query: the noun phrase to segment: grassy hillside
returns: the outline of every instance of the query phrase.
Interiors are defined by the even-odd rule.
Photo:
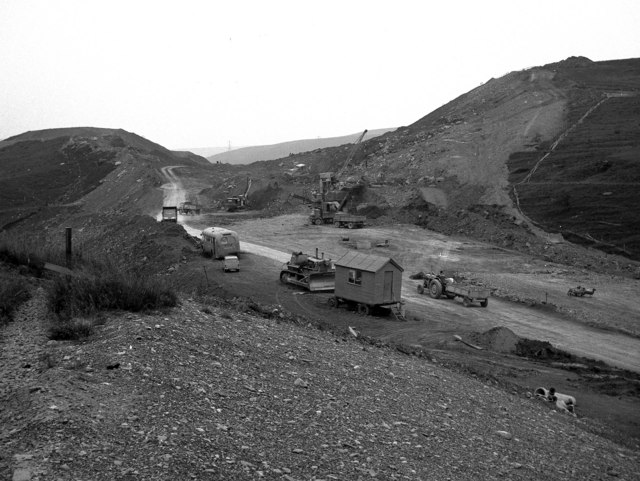
[[[198,165],[206,167],[211,166],[205,159],[189,152],[172,152],[135,134],[119,129],[107,129],[83,127],[33,131],[6,139],[0,143],[0,230],[40,212],[44,217],[55,215],[60,208],[78,207],[87,202],[86,196],[101,188],[112,192],[98,196],[109,198],[112,205],[120,200],[125,201],[126,193],[120,189],[116,198],[112,187],[121,187],[126,184],[137,183],[136,189],[143,190],[147,187],[157,187],[160,181],[154,173],[161,167],[168,165]],[[102,201],[94,206],[103,210],[106,206]]]

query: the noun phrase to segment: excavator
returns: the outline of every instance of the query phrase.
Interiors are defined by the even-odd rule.
[[[252,183],[251,177],[247,176],[247,180],[246,189],[244,193],[237,196],[229,197],[226,199],[225,204],[228,212],[232,212],[245,209],[248,205],[248,196]]]
[[[350,228],[363,227],[366,220],[365,216],[350,214],[341,211],[352,193],[347,189],[341,200],[327,200],[328,193],[337,191],[340,184],[340,180],[343,173],[349,165],[358,149],[360,143],[368,131],[365,129],[360,135],[354,143],[343,165],[337,173],[329,172],[320,173],[320,199],[313,208],[309,219],[310,223],[317,225],[332,223],[340,227],[346,227]]]

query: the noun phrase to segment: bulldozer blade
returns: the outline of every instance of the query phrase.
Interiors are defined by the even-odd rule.
[[[335,287],[335,278],[333,274],[329,275],[314,275],[310,276],[309,281],[309,291],[313,292],[324,291],[333,291]]]

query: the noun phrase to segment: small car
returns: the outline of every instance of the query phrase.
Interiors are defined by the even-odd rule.
[[[240,270],[239,267],[239,260],[237,256],[233,255],[229,256],[225,256],[223,260],[223,268],[224,272],[236,272]]]

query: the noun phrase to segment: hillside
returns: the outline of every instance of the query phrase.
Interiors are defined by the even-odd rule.
[[[0,283],[26,282],[32,296],[0,330],[0,477],[18,481],[89,479],[448,479],[636,479],[640,476],[638,372],[607,365],[596,358],[574,356],[542,337],[526,339],[499,324],[505,319],[534,332],[564,332],[555,344],[582,341],[583,356],[606,347],[637,345],[637,281],[627,277],[639,266],[625,258],[569,244],[541,230],[560,231],[572,240],[602,239],[591,228],[609,223],[618,230],[607,240],[611,252],[634,256],[636,219],[626,213],[637,177],[637,60],[596,62],[575,58],[493,79],[412,124],[355,145],[348,143],[245,165],[213,164],[189,152],[174,152],[123,130],[84,128],[29,132],[0,142],[1,238],[28,251],[27,266],[0,261]],[[62,253],[64,228],[72,227],[75,258],[111,265],[124,277],[160,280],[180,294],[180,306],[164,310],[94,312],[74,320],[95,325],[92,336],[75,342],[49,339],[52,316],[45,296],[57,276],[42,269],[41,255]],[[384,315],[363,317],[345,308],[330,308],[326,298],[277,282],[282,260],[259,254],[261,248],[282,255],[315,247],[330,256],[368,244],[361,250],[395,257],[405,268],[403,291],[406,320]],[[342,171],[342,187],[353,195],[346,207],[368,215],[368,227],[357,232],[307,224],[304,203],[290,194],[309,196],[318,186],[318,173]],[[413,273],[448,261],[465,280],[493,290],[489,307],[466,308],[461,302],[418,295]],[[229,225],[242,235],[241,272],[224,273],[218,261],[203,257],[198,241],[185,232],[209,225]],[[155,221],[163,201],[185,194],[199,198],[203,215],[179,217],[183,225]],[[578,398],[575,416],[532,394],[537,386],[553,386]],[[245,190],[249,177],[251,210],[231,214],[220,208],[220,200]],[[597,286],[597,295],[578,299],[565,295],[569,285]],[[618,355],[638,365],[637,349],[618,349]],[[555,208],[559,189],[569,198],[564,209]],[[599,201],[613,196],[621,209]],[[589,210],[573,211],[577,199]]]
[[[85,127],[44,130],[26,133],[6,139],[0,143],[0,230],[33,216],[43,219],[55,216],[65,209],[95,213],[115,212],[124,210],[146,214],[145,205],[149,203],[160,204],[162,195],[157,188],[163,183],[159,171],[162,166],[172,165],[209,166],[208,161],[189,152],[172,152],[157,144],[124,130]]]
[[[350,143],[357,139],[361,133],[351,135],[338,137],[297,140],[270,145],[244,147],[232,150],[227,152],[223,152],[207,157],[211,163],[248,164],[259,161],[278,159],[303,152],[307,152]],[[364,139],[371,139],[394,129],[375,129],[367,132]]]
[[[46,341],[41,293],[18,314],[19,319],[0,331],[3,361],[0,383],[0,477],[13,480],[70,479],[218,480],[271,479],[293,480],[382,479],[388,480],[493,479],[535,480],[636,479],[640,473],[638,452],[602,437],[605,427],[555,411],[545,402],[457,372],[431,357],[410,356],[382,344],[346,336],[336,336],[275,310],[257,312],[258,306],[216,299],[186,300],[170,312],[108,314],[96,335],[86,342]]]
[[[445,233],[458,233],[517,248],[532,244],[531,231],[544,242],[563,238],[634,259],[640,259],[640,218],[634,213],[640,197],[640,118],[637,111],[640,98],[640,59],[594,62],[580,58],[571,58],[562,62],[510,73],[464,94],[412,124],[363,142],[340,180],[360,181],[365,185],[347,208],[375,210],[376,216],[385,215],[391,219],[418,220],[425,226]],[[286,210],[290,191],[307,196],[316,187],[319,172],[340,170],[349,152],[349,145],[303,153],[272,161],[255,163],[235,171],[227,169],[227,185],[241,185],[242,176],[269,180],[272,189],[276,183],[283,193],[275,203]],[[295,171],[296,164],[304,164],[306,168]]]

